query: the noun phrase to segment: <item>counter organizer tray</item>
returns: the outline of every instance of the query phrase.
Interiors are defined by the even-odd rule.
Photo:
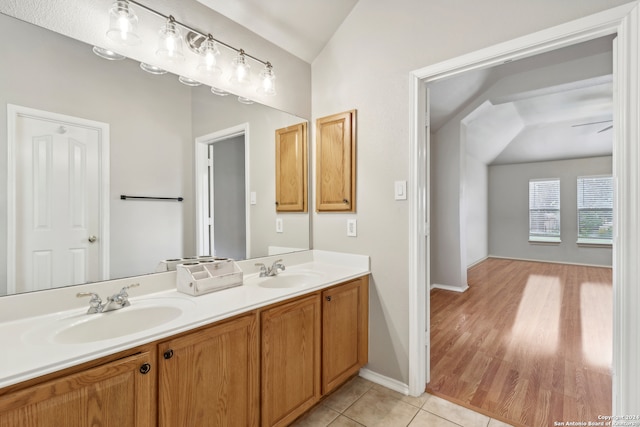
[[[190,263],[179,264],[176,266],[177,274],[177,291],[194,296],[201,295],[233,287],[242,285],[243,281],[243,273],[235,262],[229,258],[225,260],[205,261]]]

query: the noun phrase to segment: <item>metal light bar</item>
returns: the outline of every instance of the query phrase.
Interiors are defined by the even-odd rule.
[[[200,35],[206,38],[211,34],[196,29],[190,26],[178,21],[171,15],[165,15],[135,0],[127,0],[128,2],[137,6],[153,14],[166,20],[170,19],[176,24],[190,31]],[[232,46],[224,42],[217,39],[212,36],[213,40],[229,49],[233,50],[237,53],[243,52],[244,56],[248,57],[266,66],[271,64],[270,62],[262,60],[254,56],[247,53],[243,49],[239,49]]]

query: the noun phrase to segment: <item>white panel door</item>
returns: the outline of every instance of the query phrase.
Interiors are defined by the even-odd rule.
[[[100,136],[98,130],[66,124],[46,119],[18,116],[15,131],[16,181],[15,185],[16,215],[16,266],[15,271],[16,289],[35,290],[101,280],[100,235]]]

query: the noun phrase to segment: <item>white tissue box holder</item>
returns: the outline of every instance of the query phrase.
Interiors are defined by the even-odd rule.
[[[237,264],[232,260],[227,260],[206,262],[178,264],[176,267],[177,275],[177,291],[194,296],[201,295],[233,287],[242,285],[243,281],[243,274]]]

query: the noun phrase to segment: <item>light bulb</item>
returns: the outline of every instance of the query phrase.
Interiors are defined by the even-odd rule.
[[[208,75],[220,74],[221,70],[217,65],[217,60],[216,56],[220,54],[216,44],[210,33],[200,47],[200,51],[202,58],[198,66],[198,70]]]
[[[260,73],[261,84],[258,90],[258,92],[268,96],[276,95],[275,84],[275,76],[272,65],[268,62],[267,62],[264,69]]]
[[[117,0],[112,5],[109,12],[110,18],[110,26],[107,35],[110,39],[119,43],[130,45],[138,44],[141,41],[139,37],[136,33],[138,18],[130,7],[128,1],[124,0]]]
[[[233,61],[233,73],[231,77],[231,82],[240,84],[245,85],[249,83],[250,79],[250,65],[246,62],[245,52],[241,49],[238,54]]]
[[[180,62],[184,60],[182,41],[183,41],[182,36],[177,26],[174,17],[170,15],[168,20],[162,27],[159,33],[159,46],[156,54],[166,60],[172,62]]]

